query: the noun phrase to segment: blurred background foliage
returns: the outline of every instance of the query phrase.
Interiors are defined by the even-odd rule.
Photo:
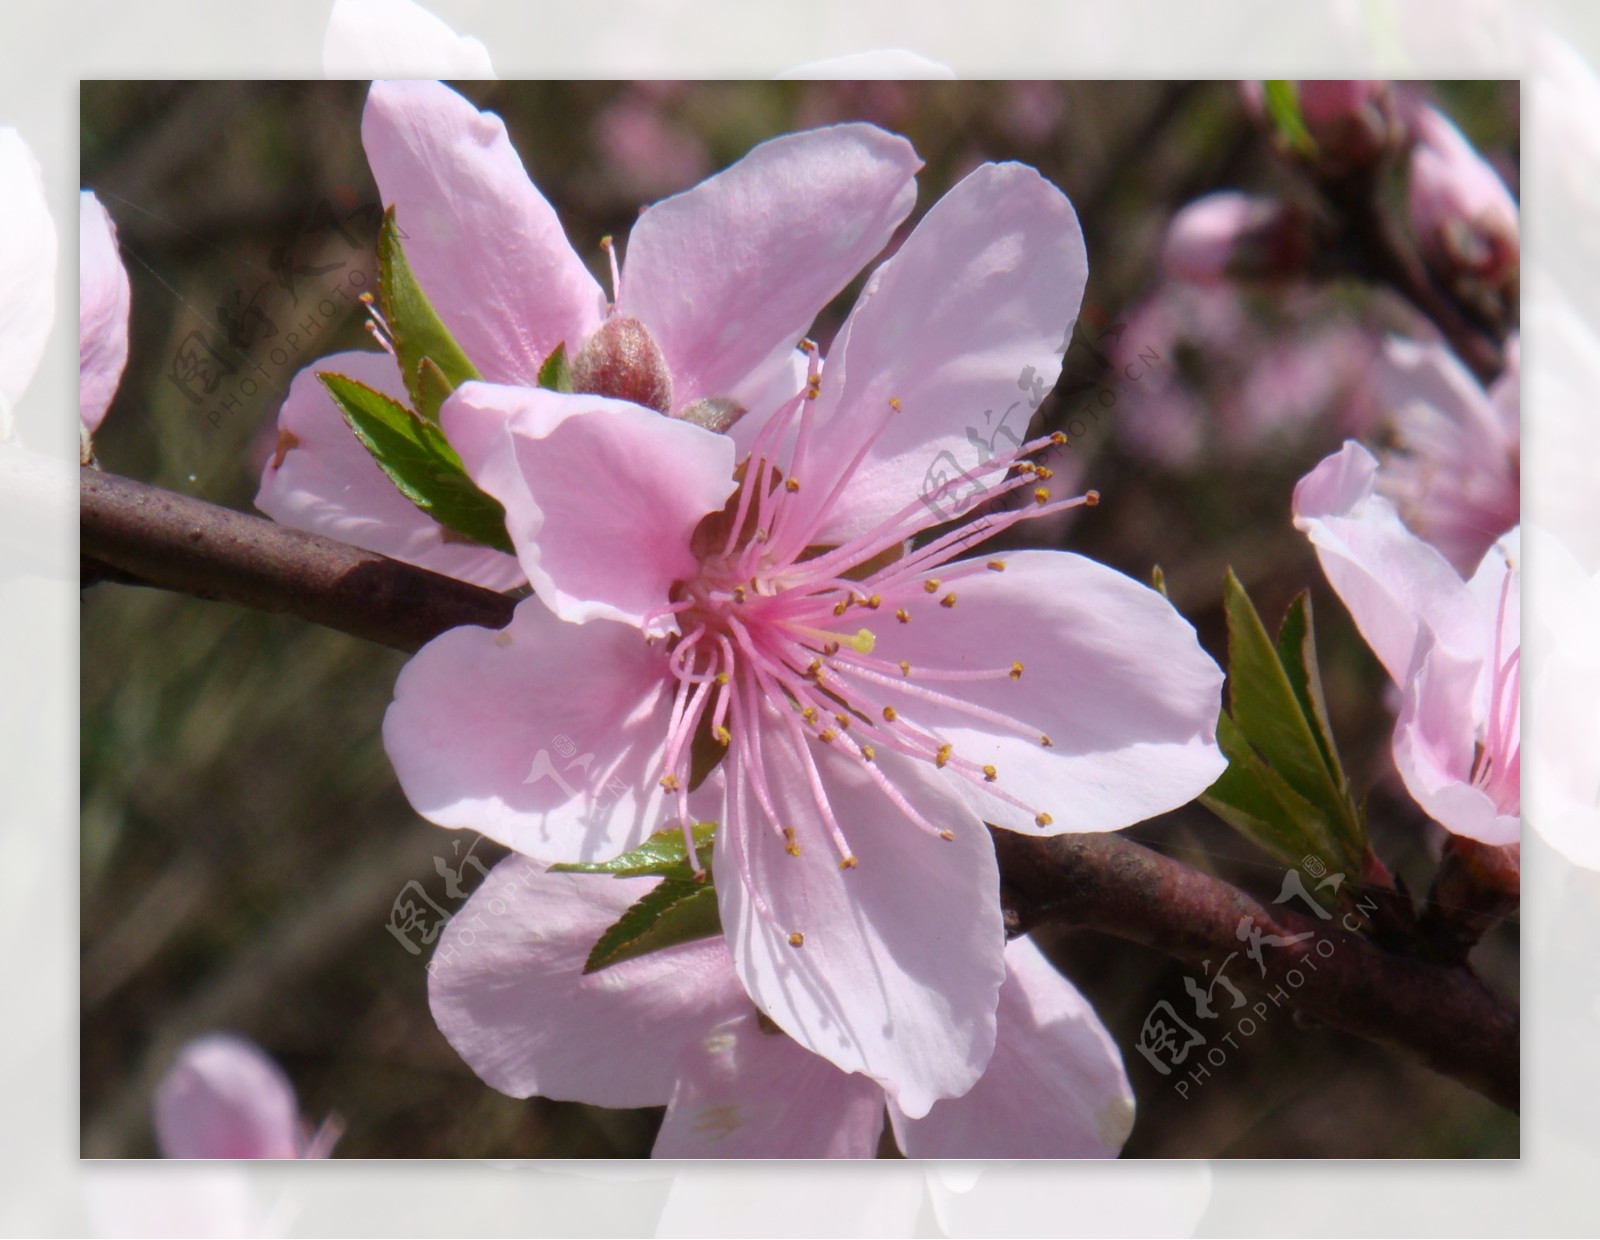
[[[84,1155],[152,1155],[151,1091],[184,1039],[220,1027],[253,1037],[286,1067],[311,1123],[336,1112],[348,1126],[338,1156],[633,1156],[647,1154],[660,1115],[505,1098],[478,1082],[436,1030],[427,1008],[425,966],[387,931],[390,903],[409,880],[449,908],[435,858],[456,864],[472,843],[420,821],[398,792],[378,732],[402,656],[304,623],[152,591],[102,585],[85,591],[82,616],[81,1117]],[[1293,193],[1292,177],[1230,83],[1042,82],[467,83],[462,93],[503,116],[526,166],[604,282],[603,235],[625,238],[639,205],[688,187],[775,133],[848,119],[870,120],[907,135],[925,160],[913,222],[952,183],[985,159],[1032,163],[1072,198],[1086,231],[1091,276],[1079,329],[1082,348],[1038,416],[1052,429],[1099,402],[1055,463],[1060,475],[1105,497],[1072,523],[1022,527],[1009,542],[1065,546],[1145,579],[1161,564],[1173,599],[1220,661],[1226,654],[1220,595],[1225,566],[1239,573],[1270,625],[1307,585],[1316,603],[1330,710],[1357,789],[1370,789],[1374,847],[1417,890],[1426,890],[1439,836],[1400,789],[1387,756],[1392,717],[1384,679],[1288,518],[1292,484],[1347,434],[1372,426],[1360,383],[1380,333],[1415,327],[1404,307],[1352,278],[1287,289],[1198,291],[1162,284],[1157,259],[1165,222],[1187,201],[1219,187]],[[376,194],[360,144],[361,83],[100,83],[82,86],[82,177],[116,220],[134,291],[130,365],[96,446],[104,469],[248,511],[275,434],[275,414],[293,374],[321,355],[370,344],[357,314],[318,312],[332,285],[372,271]],[[1043,944],[1092,1000],[1123,1050],[1140,1108],[1128,1156],[1515,1156],[1517,1120],[1463,1087],[1368,1043],[1282,1016],[1270,1021],[1185,1099],[1135,1051],[1140,1023],[1159,999],[1185,1009],[1184,968],[1142,948],[1093,933],[1055,931]],[[1270,898],[1282,869],[1194,805],[1128,834]],[[1440,103],[1516,188],[1517,84],[1443,83],[1415,88]],[[193,404],[174,377],[174,360],[198,331],[233,370],[213,397]],[[1488,936],[1473,961],[1493,986],[1516,990],[1516,926]],[[860,284],[830,307],[816,333],[826,345]],[[1118,358],[1157,355],[1132,382]]]

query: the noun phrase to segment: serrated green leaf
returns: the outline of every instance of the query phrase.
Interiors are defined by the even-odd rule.
[[[565,863],[549,866],[551,872],[606,874],[616,877],[660,876],[683,881],[692,880],[695,871],[688,858],[682,831],[676,827],[653,834],[636,849],[608,861],[595,863]],[[702,866],[709,869],[711,847],[715,837],[716,823],[697,823],[692,829],[696,849]]]
[[[378,241],[379,291],[380,306],[413,407],[429,422],[436,422],[443,399],[461,383],[482,378],[436,313],[406,259],[393,208],[387,208]],[[433,363],[425,383],[424,361]]]
[[[629,907],[595,944],[585,963],[583,972],[587,974],[648,953],[719,934],[721,927],[714,887],[708,882],[667,878]]]
[[[573,383],[570,363],[564,341],[558,344],[540,367],[537,377],[537,387],[564,393],[573,393]]]
[[[509,553],[514,551],[504,526],[504,507],[473,484],[460,459],[435,423],[422,419],[395,400],[351,378],[330,372],[317,373],[354,433],[404,497],[436,521],[470,541]]]
[[[1333,835],[1323,814],[1286,783],[1255,753],[1228,713],[1219,716],[1217,735],[1219,747],[1228,759],[1228,768],[1200,798],[1203,805],[1270,854],[1289,864],[1297,864],[1309,852],[1340,858],[1344,853],[1333,845]]]
[[[1300,106],[1296,83],[1288,80],[1268,80],[1263,82],[1265,104],[1268,117],[1293,151],[1308,157],[1316,155],[1318,148],[1305,124]]]

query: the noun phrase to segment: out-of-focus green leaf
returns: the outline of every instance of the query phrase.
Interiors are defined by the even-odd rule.
[[[1267,80],[1263,82],[1266,111],[1269,118],[1292,150],[1299,154],[1310,157],[1317,153],[1317,146],[1305,124],[1300,106],[1296,83],[1288,80]]]

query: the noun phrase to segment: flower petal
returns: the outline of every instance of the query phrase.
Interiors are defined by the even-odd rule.
[[[875,655],[886,661],[909,663],[905,692],[886,687],[879,691],[906,720],[952,745],[954,757],[997,769],[993,787],[1024,802],[1021,808],[946,770],[977,814],[996,825],[1032,833],[1115,830],[1185,804],[1205,790],[1227,765],[1215,742],[1223,673],[1199,645],[1192,628],[1158,593],[1092,560],[1064,552],[1026,551],[1000,556],[1004,571],[982,571],[939,590],[957,600],[947,608],[919,590],[915,601],[902,600],[910,622],[878,624]],[[1017,722],[1014,729],[914,695],[919,683]],[[937,673],[989,670],[1003,673],[989,679],[940,681]],[[1034,817],[1042,811],[1052,819],[1041,826]]]
[[[296,1158],[300,1156],[301,1128],[294,1088],[280,1067],[255,1045],[231,1034],[211,1034],[186,1044],[158,1087],[155,1105],[155,1125],[163,1158]]]
[[[695,575],[697,563],[689,543],[695,527],[706,514],[720,510],[734,487],[734,447],[729,438],[619,400],[469,382],[450,397],[441,413],[444,429],[477,483],[507,506],[507,528],[534,590],[557,615],[574,622],[604,617],[639,624],[649,611],[665,606],[672,583]]]
[[[44,196],[40,169],[28,147],[13,128],[0,127],[0,439],[4,438],[9,409],[17,404],[38,366],[54,316],[54,280],[56,260],[56,234]]]
[[[617,313],[643,320],[671,365],[676,408],[700,398],[733,395],[750,376],[782,366],[821,309],[882,249],[915,202],[914,174],[922,164],[907,141],[868,124],[846,124],[776,138],[758,145],[730,169],[647,209],[630,233],[617,300]]]
[[[1475,612],[1463,582],[1442,554],[1407,530],[1390,502],[1374,493],[1377,460],[1355,441],[1347,441],[1340,451],[1326,458],[1297,484],[1293,498],[1294,523],[1311,539],[1327,578],[1351,614],[1359,631],[1397,684],[1405,684],[1420,634],[1427,632],[1456,649],[1470,649],[1475,634],[1465,630]]]
[[[826,795],[858,863],[845,870],[818,813],[803,761],[790,747],[775,705],[763,707],[761,755],[775,810],[795,827],[800,856],[793,856],[759,809],[746,779],[732,777],[742,756],[730,753],[728,804],[715,842],[718,903],[739,976],[757,1005],[789,1035],[847,1072],[863,1072],[877,1080],[908,1114],[923,1115],[936,1099],[962,1093],[975,1082],[993,1049],[995,999],[1003,973],[998,874],[991,843],[978,820],[941,786],[931,769],[885,752],[878,766],[900,795],[955,838],[946,842],[917,829],[853,760],[821,744],[810,745]],[[735,730],[735,746],[754,744],[747,725]]]
[[[835,544],[868,530],[923,494],[943,459],[953,462],[955,472],[977,467],[995,454],[1020,446],[1031,415],[1026,401],[1032,380],[1048,392],[1061,370],[1064,336],[1075,319],[1088,273],[1086,253],[1077,218],[1066,196],[1032,169],[1019,164],[986,164],[942,196],[863,293],[829,355],[816,417],[829,428],[817,438],[826,446],[835,476],[876,433],[877,437],[842,497],[826,513],[817,541]],[[810,488],[821,500],[831,488]]]
[[[715,1024],[750,1006],[732,973],[724,941],[715,937],[657,951],[584,975],[581,968],[598,938],[657,880],[546,872],[543,866],[520,856],[504,859],[445,927],[429,967],[429,1001],[439,1029],[477,1075],[494,1088],[515,1097],[541,1096],[611,1107],[638,1107],[665,1104],[672,1094],[681,1052],[698,1043]]]
[[[127,360],[130,289],[128,275],[120,257],[114,223],[92,192],[80,193],[80,412],[83,423],[91,433],[97,430],[115,393]]]
[[[383,727],[384,744],[403,789],[418,813],[444,827],[470,827],[521,852],[549,862],[607,860],[636,846],[661,825],[664,793],[658,783],[671,699],[665,692],[665,653],[642,640],[636,628],[603,621],[581,626],[558,621],[537,598],[520,602],[508,627],[498,632],[470,626],[454,629],[429,642],[402,670]]]
[[[979,1083],[964,1096],[941,1101],[922,1119],[910,1119],[891,1106],[890,1115],[900,1147],[908,1158],[1084,1158],[1115,1157],[1131,1132],[1135,1101],[1117,1045],[1088,1002],[1028,939],[1017,939],[1006,946],[1007,980],[1000,993],[995,1054]]]
[[[492,79],[496,76],[486,48],[477,38],[459,36],[441,20],[411,0],[336,0],[324,37],[324,76],[330,79],[429,78],[458,80]]]
[[[873,1158],[883,1126],[884,1091],[868,1077],[845,1073],[774,1028],[764,1027],[757,1011],[744,998],[743,1009],[701,1036],[681,1055],[679,1075],[652,1155],[659,1158]]]
[[[490,381],[535,384],[540,364],[560,342],[573,354],[601,320],[605,297],[580,258],[572,251],[553,209],[529,179],[498,115],[480,111],[440,82],[374,82],[362,119],[362,140],[385,206],[394,206],[408,261],[440,316],[481,374]]]
[[[278,448],[264,468],[255,506],[282,524],[327,536],[495,590],[506,590],[524,582],[522,571],[513,556],[459,541],[402,495],[350,429],[316,372],[341,373],[398,400],[407,399],[397,366],[390,354],[356,351],[326,357],[297,374],[279,414]]]

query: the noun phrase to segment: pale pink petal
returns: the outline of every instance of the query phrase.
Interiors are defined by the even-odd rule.
[[[1115,1158],[1131,1131],[1135,1101],[1117,1045],[1086,999],[1049,963],[1029,939],[1016,940],[1006,946],[1007,980],[1000,993],[997,1042],[993,1058],[979,1083],[963,1097],[939,1101],[924,1119],[910,1119],[891,1106],[890,1115],[900,1147],[908,1158]]]
[[[1429,632],[1456,649],[1471,647],[1471,637],[1462,629],[1473,613],[1464,583],[1441,553],[1409,532],[1388,500],[1373,493],[1378,463],[1368,450],[1349,440],[1340,451],[1325,459],[1296,485],[1293,502],[1295,525],[1310,537],[1327,578],[1344,603],[1366,641],[1398,685],[1406,682],[1420,633]]]
[[[550,873],[528,858],[512,857],[500,862],[444,929],[429,967],[429,999],[437,1026],[475,1073],[495,1089],[516,1097],[540,1096],[610,1107],[638,1107],[665,1104],[671,1095],[681,1053],[738,1010],[753,1010],[732,973],[725,944],[719,936],[664,949],[584,975],[581,968],[598,938],[658,880]]]
[[[396,399],[407,400],[395,361],[388,353],[348,352],[323,358],[295,376],[279,416],[277,449],[264,467],[255,506],[280,523],[326,536],[496,590],[507,590],[524,582],[523,574],[514,557],[457,539],[403,496],[354,435],[318,375],[319,371],[345,375]]]
[[[419,813],[442,826],[474,829],[525,854],[550,862],[609,859],[635,846],[664,823],[664,793],[658,784],[671,699],[665,692],[665,652],[642,640],[637,629],[605,620],[579,626],[559,621],[535,598],[520,602],[508,627],[500,631],[468,626],[453,629],[430,642],[402,668],[383,726],[384,743],[403,790]]]
[[[186,1044],[158,1087],[155,1105],[156,1135],[164,1158],[299,1158],[303,1134],[293,1087],[280,1067],[252,1043],[231,1034],[211,1034]]]
[[[846,1074],[769,1025],[745,999],[740,1011],[699,1035],[679,1056],[679,1074],[652,1155],[659,1158],[872,1158],[883,1126],[884,1092],[870,1077]]]
[[[115,393],[127,360],[130,289],[128,275],[120,257],[114,223],[91,191],[80,193],[80,418],[91,433],[97,430]]]
[[[794,826],[801,855],[791,856],[777,827],[767,822],[744,779],[733,779],[716,844],[716,875],[722,919],[740,978],[759,1007],[791,1036],[847,1072],[861,1071],[877,1080],[908,1114],[923,1115],[936,1099],[962,1093],[976,1081],[993,1048],[996,995],[1003,973],[998,877],[992,845],[978,820],[951,798],[931,768],[888,752],[878,755],[881,772],[914,808],[955,837],[947,841],[917,829],[862,770],[862,765],[821,744],[809,745],[828,797],[858,864],[846,870],[819,816],[807,774],[778,717],[778,707],[768,705],[760,729],[734,728],[735,746],[754,744],[759,731],[767,780],[780,821]]]
[[[947,64],[930,59],[907,49],[893,48],[845,54],[807,62],[777,75],[777,80],[954,80],[957,75]]]
[[[438,313],[478,371],[489,381],[535,384],[540,365],[558,343],[574,354],[602,318],[604,298],[600,288],[569,244],[553,210],[528,177],[499,117],[477,109],[441,82],[374,82],[363,114],[362,140],[385,207],[394,205],[407,259]]]
[[[474,37],[459,36],[439,18],[411,0],[336,0],[325,32],[323,54],[324,76],[330,79],[427,78],[458,80],[491,79],[496,76],[484,45]]]
[[[877,624],[876,658],[909,664],[906,693],[884,688],[883,696],[907,720],[952,745],[954,758],[997,769],[993,785],[952,777],[951,782],[985,821],[1033,834],[1118,829],[1190,802],[1220,775],[1226,764],[1214,741],[1224,675],[1199,645],[1193,629],[1159,593],[1096,562],[1063,552],[1026,551],[993,557],[1004,571],[983,571],[940,588],[939,598],[953,592],[957,602],[946,608],[930,593],[905,604],[910,622]],[[920,684],[1015,721],[1011,727],[913,695]],[[939,680],[938,672],[994,671],[1000,675],[980,680]],[[989,794],[990,787],[1022,800],[1022,808]]]
[[[16,405],[37,367],[55,314],[56,232],[46,204],[40,170],[29,148],[13,128],[0,127],[0,440],[5,437],[10,408]]]
[[[1472,778],[1475,750],[1474,705],[1483,669],[1483,656],[1464,656],[1426,639],[1421,662],[1405,689],[1393,739],[1393,757],[1408,791],[1427,814],[1455,834],[1493,845],[1512,844],[1520,838],[1520,812],[1503,812],[1489,792],[1474,785]]]
[[[477,483],[507,507],[507,527],[534,590],[557,615],[572,622],[604,617],[639,624],[648,612],[666,605],[672,584],[695,575],[697,563],[689,542],[695,527],[707,514],[721,509],[734,487],[734,446],[726,437],[619,400],[473,383],[459,389],[441,410],[444,429]]]
[[[1064,195],[1032,169],[1015,163],[981,166],[942,197],[863,293],[829,355],[818,405],[819,460],[805,483],[820,505],[837,475],[888,419],[846,491],[825,513],[818,541],[836,543],[869,529],[923,494],[942,457],[964,470],[980,464],[985,446],[1000,453],[1021,445],[1033,381],[1048,392],[1060,373],[1064,337],[1076,317],[1087,275],[1086,253],[1076,215]]]
[[[819,311],[882,249],[915,202],[914,176],[921,163],[907,141],[868,124],[846,124],[762,142],[728,170],[647,209],[627,239],[617,313],[638,318],[648,327],[671,367],[676,409],[702,397],[727,396],[751,376],[783,366]]]

